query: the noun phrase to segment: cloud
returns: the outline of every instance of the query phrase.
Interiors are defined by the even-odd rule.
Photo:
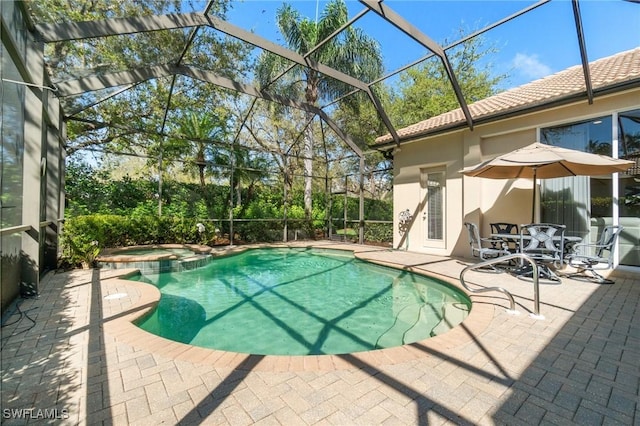
[[[518,52],[512,62],[514,67],[518,72],[527,77],[533,79],[541,78],[551,74],[553,70],[549,66],[543,63],[539,60],[538,55],[526,55]]]

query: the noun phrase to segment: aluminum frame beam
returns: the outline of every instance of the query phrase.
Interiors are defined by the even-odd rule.
[[[315,61],[261,37],[253,33],[231,24],[216,17],[208,16],[210,22],[210,26],[219,31],[257,47],[282,57],[303,66],[308,67],[318,72],[362,90],[367,90],[367,84],[342,72]]]
[[[65,117],[70,117],[75,115],[87,109],[97,105],[109,99],[133,88],[140,83],[133,83],[126,86],[97,100],[81,106],[72,110],[67,113],[65,113]]]
[[[440,58],[450,81],[461,109],[466,119],[468,126],[473,130],[473,120],[456,78],[449,60],[444,49],[437,43],[406,20],[399,14],[387,6],[380,0],[360,0],[361,3],[376,13],[382,18],[431,51]]]
[[[142,68],[126,71],[117,72],[65,81],[58,84],[59,97],[79,95],[83,93],[100,90],[105,88],[137,83],[151,79],[164,77],[179,74],[234,91],[275,102],[309,112],[317,113],[318,108],[307,103],[301,102],[270,94],[255,87],[226,78],[210,71],[206,71],[187,66],[161,65],[152,67]]]
[[[302,55],[218,18],[200,13],[186,13],[127,18],[118,18],[106,20],[78,22],[59,24],[38,24],[36,30],[43,42],[53,42],[119,35],[124,34],[191,27],[209,26],[218,31],[289,60],[295,63],[312,69],[367,93],[383,122],[397,143],[399,139],[395,130],[382,106],[372,92],[368,84],[323,64],[312,60],[306,55]],[[132,70],[122,72],[62,82],[58,85],[65,97],[102,87],[111,87],[172,74],[165,71],[163,75],[155,75],[139,70]],[[267,99],[293,106],[292,101],[266,94],[258,89],[217,76],[211,74],[202,81],[214,78],[211,83],[259,97],[272,97]],[[201,74],[205,71],[187,71],[184,75]],[[114,76],[119,83],[109,78],[108,76]],[[297,108],[307,109],[298,103]],[[367,12],[363,11],[357,17],[363,16]]]
[[[43,42],[54,42],[111,36],[144,32],[201,26],[206,25],[216,30],[289,60],[300,65],[308,67],[323,74],[362,90],[366,90],[368,86],[363,82],[342,72],[312,60],[270,41],[216,17],[204,15],[200,13],[188,13],[184,14],[173,14],[91,21],[65,23],[61,24],[36,24],[36,30]]]
[[[355,143],[352,139],[339,128],[335,122],[329,118],[325,111],[318,108],[317,113],[338,136],[345,141],[358,157],[363,158],[363,151]]]
[[[309,112],[316,113],[318,108],[305,102],[300,102],[263,91],[256,87],[235,81],[219,75],[210,71],[201,70],[191,67],[182,66],[175,67],[177,73],[205,82],[221,87],[255,97],[278,103],[282,105],[295,108]]]
[[[399,146],[400,144],[400,139],[395,128],[391,122],[384,109],[380,101],[371,88],[367,92],[367,93],[385,126],[388,130],[394,142]]]
[[[440,45],[416,27],[411,24],[404,18],[385,4],[380,0],[360,0],[360,2],[373,11],[385,20],[410,37],[440,57],[445,56],[445,51]]]
[[[168,76],[174,73],[169,65],[161,65],[152,67],[141,68],[124,71],[108,73],[64,81],[57,84],[58,90],[58,96],[63,97],[79,95],[88,92],[100,90],[106,88],[138,83],[151,79]]]
[[[450,49],[459,45],[471,39],[508,22],[537,8],[551,1],[552,0],[539,0],[538,2],[523,9],[472,33],[444,47],[443,48],[445,52]],[[375,84],[385,80],[426,60],[434,56],[436,54],[432,52],[410,63],[390,72],[376,80],[369,84]]]
[[[580,10],[578,0],[572,0],[573,11],[581,58],[586,90],[589,104],[593,104],[593,91],[586,46]]]
[[[178,74],[186,76],[240,93],[278,103],[282,105],[295,108],[318,115],[342,138],[359,157],[363,155],[362,151],[337,125],[324,111],[314,105],[289,99],[262,91],[256,87],[237,82],[209,71],[205,71],[186,66],[161,65],[159,66],[123,72],[119,72],[67,81],[58,85],[58,89],[61,97],[68,96],[120,85],[134,83],[154,78],[159,78]]]
[[[365,9],[357,15],[335,31],[325,39],[321,41],[317,44],[310,50],[303,55],[305,59],[334,38],[341,32],[350,26],[363,16],[370,10]],[[277,76],[266,86],[270,86],[274,82],[278,80],[292,69],[296,66],[295,65],[291,65]]]
[[[202,13],[192,12],[192,13],[157,15],[126,18],[115,18],[103,20],[42,24],[37,24],[35,28],[38,39],[46,43],[85,39],[153,31],[175,29],[208,25],[209,21]]]

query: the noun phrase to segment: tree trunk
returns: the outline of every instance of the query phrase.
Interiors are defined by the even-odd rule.
[[[312,124],[309,124],[305,130],[304,139],[304,154],[305,158],[304,163],[305,188],[304,193],[305,215],[308,222],[311,222],[312,212],[312,187],[314,143],[313,136]],[[310,71],[307,78],[305,93],[305,98],[308,103],[314,105],[318,98],[318,93],[319,77],[314,71]],[[313,113],[307,111],[306,116],[308,122],[312,121],[314,117]]]
[[[376,199],[378,198],[376,181],[375,178],[375,174],[372,170],[369,174],[369,187],[371,194],[372,197]]]
[[[203,189],[205,186],[205,176],[204,171],[205,167],[204,163],[203,165],[198,164],[199,170],[199,172],[200,184]]]
[[[239,180],[236,184],[236,206],[242,205],[242,196],[241,194],[242,190],[242,186],[240,181]]]
[[[305,181],[304,192],[304,197],[305,215],[307,220],[310,220],[312,215],[312,193],[313,159],[313,136],[311,126],[309,126],[305,129],[304,142],[304,177]]]
[[[205,186],[205,174],[206,162],[204,154],[204,147],[202,143],[200,143],[198,148],[198,152],[196,156],[196,165],[198,166],[199,170],[199,175],[201,187],[204,188]]]

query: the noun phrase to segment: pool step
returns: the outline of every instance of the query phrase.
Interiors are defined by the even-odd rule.
[[[459,324],[468,314],[468,309],[464,304],[457,303],[447,303],[443,305],[441,312],[435,312],[433,306],[428,303],[409,305],[404,308],[397,313],[394,325],[390,328],[378,339],[377,348],[385,348],[418,341],[431,337],[445,333],[451,329],[451,324]],[[424,328],[429,326],[427,324],[435,324],[431,330]]]
[[[442,306],[442,313],[440,322],[435,326],[431,332],[432,336],[442,334],[448,331],[452,328],[451,324],[459,324],[468,316],[469,312],[467,305],[457,302],[452,303],[447,303]]]
[[[376,346],[379,348],[384,348],[402,345],[403,341],[409,341],[407,336],[420,320],[422,314],[423,304],[413,304],[400,309],[396,316],[394,324],[378,339]]]

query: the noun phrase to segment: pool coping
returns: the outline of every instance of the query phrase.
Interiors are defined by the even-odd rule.
[[[153,249],[157,248],[166,249],[187,249],[192,251],[194,255],[210,254],[212,247],[198,244],[151,244],[149,245],[137,245],[133,246],[109,248],[102,250],[96,259],[97,262],[112,263],[128,263],[149,261],[170,260],[177,260],[180,258],[175,254],[158,254],[136,255],[130,255],[126,254],[126,250],[149,249]]]
[[[472,309],[464,321],[445,333],[417,342],[397,347],[345,354],[307,355],[257,355],[212,349],[176,342],[147,332],[135,325],[135,321],[151,312],[160,300],[161,293],[155,286],[142,282],[127,280],[126,278],[138,273],[138,269],[120,270],[105,270],[107,276],[101,279],[104,297],[117,293],[127,295],[126,303],[118,302],[106,308],[112,310],[105,316],[104,331],[116,339],[139,349],[172,359],[221,368],[261,371],[315,371],[353,369],[397,364],[428,357],[433,350],[440,351],[464,345],[471,342],[488,327],[495,314],[495,308],[493,304],[481,303],[455,280],[432,272],[427,273],[417,268],[368,258],[355,247],[335,246],[330,249],[352,251],[357,258],[373,263],[436,278],[443,281],[465,293],[472,302]],[[314,245],[285,244],[255,245],[240,246],[216,250],[215,256],[229,255],[256,248],[275,247],[304,247],[319,248]],[[103,305],[110,305],[104,298]]]

